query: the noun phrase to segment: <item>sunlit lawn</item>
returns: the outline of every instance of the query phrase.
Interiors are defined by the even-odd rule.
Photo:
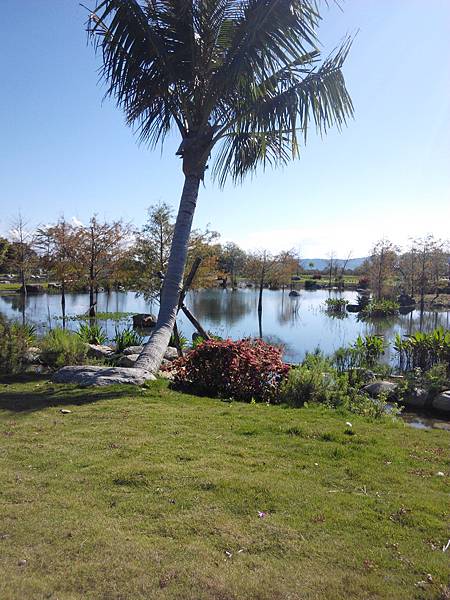
[[[163,381],[144,389],[116,387],[93,391],[53,385],[43,379],[32,380],[0,385],[0,598],[5,600],[58,599],[146,600],[156,598],[203,599],[280,599],[445,598],[450,552],[441,551],[449,536],[449,433],[444,431],[418,431],[389,421],[375,422],[314,407],[296,410],[274,406],[239,404],[185,395],[169,390]],[[350,418],[354,435],[345,432]]]

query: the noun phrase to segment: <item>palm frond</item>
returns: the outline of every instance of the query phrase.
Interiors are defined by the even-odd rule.
[[[346,88],[341,68],[350,48],[352,40],[348,38],[320,67],[311,69],[300,81],[297,73],[286,72],[282,69],[260,86],[254,100],[244,97],[236,98],[231,119],[231,106],[224,110],[229,116],[224,128],[217,134],[217,138],[224,137],[223,146],[218,155],[213,168],[213,174],[222,186],[230,175],[235,182],[242,179],[247,171],[252,172],[260,162],[265,166],[268,162],[273,165],[284,164],[288,159],[297,157],[299,153],[299,144],[297,135],[300,131],[305,143],[311,120],[320,134],[324,133],[332,126],[342,127],[353,114],[353,105]],[[259,151],[250,153],[252,159],[244,158],[238,146],[239,139],[244,144],[258,145]]]
[[[215,143],[223,140],[213,171],[223,185],[228,173],[235,180],[239,180],[259,164],[278,164],[298,155],[299,143],[297,136],[300,131],[305,142],[311,122],[322,135],[332,126],[342,127],[354,111],[342,73],[342,67],[352,42],[348,39],[329,57],[321,63],[316,30],[320,19],[317,0],[100,0],[90,17],[88,31],[102,57],[101,77],[107,82],[106,95],[112,96],[125,113],[128,124],[134,128],[142,141],[153,144],[160,142],[176,123],[184,141],[179,152],[185,165],[188,154],[198,153],[202,157],[191,164],[204,165]]]

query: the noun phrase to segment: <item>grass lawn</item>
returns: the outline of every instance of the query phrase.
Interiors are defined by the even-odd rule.
[[[84,390],[69,386],[57,386],[37,377],[0,385],[0,598],[4,600],[129,600],[169,598],[185,599],[406,599],[447,598],[450,551],[441,551],[448,538],[450,436],[446,431],[419,431],[389,420],[376,422],[315,407],[294,410],[275,406],[230,403],[175,393],[161,380],[145,388],[117,387]],[[346,420],[353,421],[353,436],[346,433]]]

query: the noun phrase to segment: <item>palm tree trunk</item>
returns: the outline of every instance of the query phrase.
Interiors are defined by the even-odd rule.
[[[176,319],[180,292],[182,287],[183,275],[187,257],[188,245],[198,194],[200,177],[192,175],[186,175],[178,213],[174,230],[167,270],[162,288],[160,306],[157,323],[154,329],[153,333],[136,362],[136,367],[142,368],[152,373],[157,373],[170,339]]]

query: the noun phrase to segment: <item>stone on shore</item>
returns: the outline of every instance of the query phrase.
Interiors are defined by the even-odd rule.
[[[129,355],[140,354],[142,351],[144,347],[145,346],[140,345],[138,346],[131,346],[124,349],[123,354],[125,355]]]
[[[139,354],[126,354],[121,357],[118,362],[118,366],[121,367],[134,367],[137,360],[139,356]]]
[[[397,384],[387,381],[376,381],[364,386],[363,390],[370,396],[374,398],[378,397],[380,394],[385,393],[390,397],[395,396],[398,387]]]
[[[96,358],[101,359],[110,358],[114,352],[112,348],[108,346],[104,345],[87,344],[88,346],[88,350],[87,355],[92,358]]]
[[[84,365],[82,366],[66,366],[57,371],[53,377],[53,381],[57,383],[76,384],[83,387],[94,386],[103,386],[117,384],[126,384],[141,385],[148,381],[152,381],[156,379],[154,375],[143,369],[137,368],[115,367],[89,366]]]
[[[432,405],[434,409],[445,412],[450,412],[450,389],[437,395],[433,400]]]

